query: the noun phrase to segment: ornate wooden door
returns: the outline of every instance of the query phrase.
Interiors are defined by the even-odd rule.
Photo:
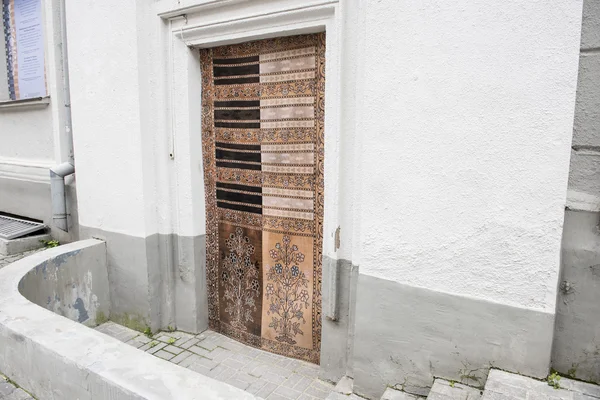
[[[323,196],[323,171],[325,63],[325,33],[285,37],[201,50],[202,76],[202,126],[207,216],[207,271],[210,327],[240,341],[275,353],[319,363],[321,336],[321,303]]]

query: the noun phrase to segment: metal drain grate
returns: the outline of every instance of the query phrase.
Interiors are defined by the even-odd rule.
[[[0,238],[9,240],[17,238],[42,229],[47,227],[43,224],[19,219],[0,215]]]

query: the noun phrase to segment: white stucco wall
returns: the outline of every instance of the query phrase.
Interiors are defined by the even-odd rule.
[[[60,33],[55,18],[57,13],[51,8],[55,5],[55,0],[43,1],[42,19],[44,27],[44,39],[46,60],[46,79],[48,90],[48,94],[51,98],[51,104],[47,106],[41,106],[33,109],[25,107],[0,108],[0,162],[0,177],[4,169],[3,165],[8,164],[26,167],[32,165],[54,165],[61,156],[55,149],[59,142],[58,121],[61,117],[61,109],[62,93],[60,93],[61,84],[56,55],[58,49]],[[0,79],[6,87],[5,47],[3,43],[0,47],[0,63],[4,63],[4,68],[0,68]],[[0,97],[0,102],[8,101],[8,98]]]
[[[582,1],[564,0],[552,3],[511,1],[492,3],[487,1],[435,2],[390,1],[368,2],[366,13],[366,42],[364,57],[364,107],[359,116],[365,137],[362,141],[361,247],[360,272],[421,287],[542,310],[554,311],[576,87]]]
[[[326,195],[339,197],[326,212],[340,215],[326,218],[331,229],[324,234],[331,238],[337,220],[341,226],[342,247],[336,256],[360,265],[361,273],[408,284],[529,308],[552,311],[554,307],[573,120],[581,17],[581,0],[560,0],[551,6],[542,2],[435,2],[385,1],[340,2],[355,20],[345,20],[339,31],[342,67],[341,74],[326,79],[344,79],[339,98],[327,97],[327,102],[340,101],[340,140],[328,146],[339,159],[339,185]],[[199,141],[182,141],[179,132],[198,128],[198,110],[193,107],[195,89],[186,90],[169,81],[170,71],[195,79],[198,72],[191,55],[176,60],[168,25],[157,14],[206,1],[104,2],[69,0],[69,42],[80,221],[82,225],[139,236],[157,233],[203,234],[203,204]],[[235,2],[223,9],[226,18],[242,17]],[[263,14],[277,2],[249,7]],[[183,110],[188,119],[171,118],[171,110]],[[218,13],[218,6],[202,12]],[[324,253],[336,254],[330,245]],[[175,148],[175,160],[168,158]],[[173,23],[186,25],[182,18]]]
[[[30,162],[48,162],[51,166],[54,162],[52,115],[51,109],[47,107],[42,109],[16,110],[6,110],[0,111],[0,140],[2,144],[0,147],[0,162],[5,161],[11,161],[26,164]]]
[[[192,182],[192,170],[198,176],[197,168],[201,162],[201,154],[197,152],[191,158],[189,144],[181,141],[176,144],[172,130],[186,125],[186,121],[176,121],[170,117],[170,108],[189,102],[181,87],[175,95],[167,91],[169,70],[176,67],[179,73],[187,73],[189,65],[173,64],[166,30],[168,25],[158,15],[159,5],[141,1],[125,3],[67,0],[68,16],[68,23],[70,68],[75,144],[80,225],[140,237],[144,237],[157,233],[193,236],[204,232],[203,205],[192,207],[191,193],[200,189],[203,202],[203,179]],[[109,23],[100,23],[99,15],[103,16]],[[177,155],[173,160],[169,156],[174,150]],[[194,220],[193,215],[201,215],[200,221]],[[193,109],[191,115],[198,116]]]
[[[59,0],[42,0],[42,17],[44,32],[46,85],[48,97],[42,101],[6,104],[0,105],[0,211],[43,220],[52,230],[52,235],[62,242],[73,241],[77,236],[77,221],[75,183],[71,178],[68,179],[69,187],[67,196],[70,231],[66,233],[53,227],[51,206],[49,168],[69,159],[70,148],[69,141],[65,132],[65,113],[62,65]],[[0,63],[4,61],[4,56],[0,54]]]
[[[142,137],[146,132],[141,131],[139,68],[137,57],[138,51],[145,51],[138,47],[136,31],[136,2],[120,2],[116,12],[114,2],[78,1],[67,1],[72,113],[78,191],[79,219],[80,225],[138,236],[145,236],[143,185],[144,176],[151,175],[151,171],[142,171]]]

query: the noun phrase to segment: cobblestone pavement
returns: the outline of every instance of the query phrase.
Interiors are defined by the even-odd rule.
[[[0,374],[0,400],[32,400],[35,399],[23,390],[17,387],[8,381],[7,378]]]
[[[227,383],[247,391],[261,398],[271,400],[307,400],[326,399],[335,386],[317,378],[319,367],[313,364],[269,353],[240,343],[223,335],[209,330],[197,335],[177,331],[171,332],[159,332],[151,339],[138,332],[108,321],[95,329],[144,351],[204,375]]]
[[[8,256],[5,256],[0,254],[0,269],[6,266],[11,263],[19,260],[25,257],[40,251],[44,250],[44,248],[40,248],[42,249],[37,249],[29,251]]]

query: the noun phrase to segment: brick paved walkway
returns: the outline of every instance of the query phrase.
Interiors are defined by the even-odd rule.
[[[325,399],[333,391],[334,386],[317,378],[319,367],[313,364],[273,354],[244,345],[216,332],[208,331],[195,335],[177,331],[171,332],[159,332],[151,339],[138,332],[108,321],[95,329],[151,354],[215,379],[231,384],[264,399],[273,400],[308,400]]]

